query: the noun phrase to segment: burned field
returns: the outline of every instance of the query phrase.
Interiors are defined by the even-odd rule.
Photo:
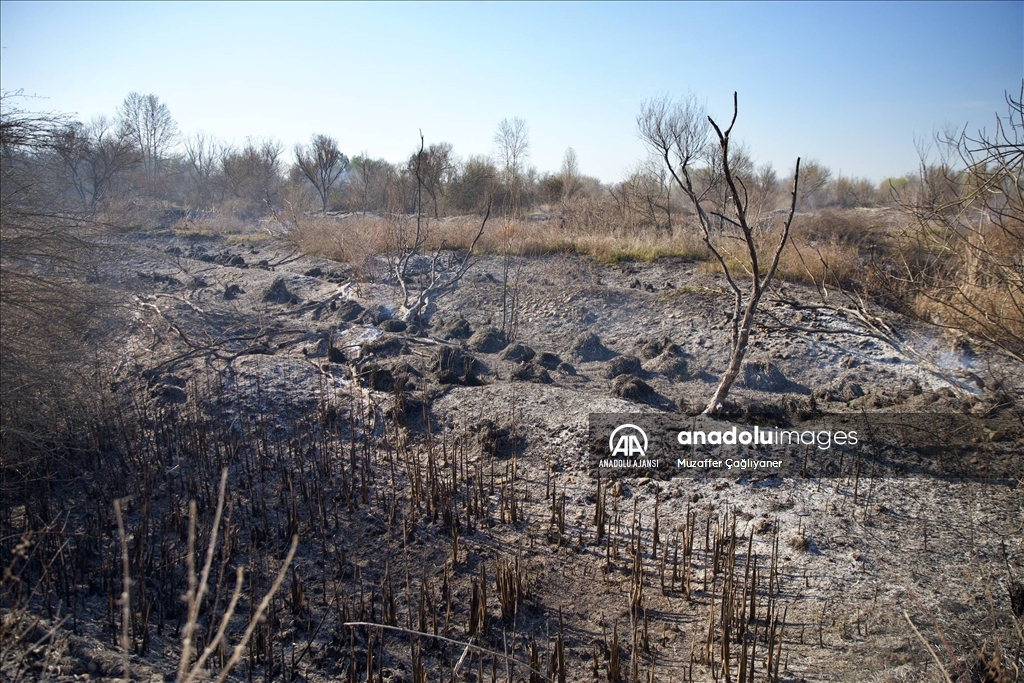
[[[1,509],[4,558],[3,674],[11,680],[193,680],[226,674],[229,680],[462,681],[794,681],[1013,680],[1021,664],[1024,569],[1019,366],[992,349],[953,348],[940,335],[892,314],[816,305],[813,289],[786,283],[767,300],[743,372],[723,411],[736,425],[801,425],[825,413],[891,420],[906,415],[955,415],[957,456],[972,477],[922,468],[882,471],[849,460],[825,474],[714,476],[673,472],[643,476],[600,472],[587,449],[590,413],[693,414],[708,398],[729,357],[725,280],[684,258],[608,265],[574,254],[516,258],[511,271],[499,255],[483,256],[423,319],[401,320],[396,284],[371,262],[356,274],[347,265],[304,255],[281,239],[202,238],[165,233],[128,235],[116,245],[126,255],[107,266],[129,303],[117,355],[95,399],[109,419],[77,422],[78,444],[30,467],[5,466]]]

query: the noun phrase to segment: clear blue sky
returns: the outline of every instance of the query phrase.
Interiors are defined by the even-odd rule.
[[[184,134],[201,130],[235,144],[250,136],[273,136],[290,147],[316,133],[330,133],[350,156],[361,152],[399,162],[413,152],[421,128],[428,141],[450,141],[460,156],[492,153],[494,133],[501,118],[519,116],[529,124],[532,163],[541,171],[556,171],[567,146],[575,147],[582,172],[615,183],[646,153],[636,134],[635,116],[645,98],[694,92],[719,118],[729,115],[732,91],[739,91],[740,117],[735,130],[758,162],[771,161],[782,174],[798,156],[818,159],[837,172],[878,180],[916,168],[915,143],[946,127],[991,127],[1007,90],[1018,94],[1024,74],[1024,2],[982,3],[524,4],[209,4],[4,2],[0,4],[0,86],[45,98],[25,101],[22,107],[75,113],[84,121],[100,114],[112,115],[128,92],[153,93],[168,105]]]

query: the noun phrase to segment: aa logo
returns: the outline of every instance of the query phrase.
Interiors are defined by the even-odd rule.
[[[609,439],[609,446],[612,458],[618,456],[632,458],[645,458],[648,445],[648,439],[644,430],[634,424],[622,424],[613,431]]]

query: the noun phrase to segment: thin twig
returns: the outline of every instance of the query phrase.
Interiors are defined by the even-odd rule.
[[[126,535],[121,509],[120,499],[114,499],[114,505],[115,515],[117,520],[122,562],[122,592],[120,598],[122,623],[121,628],[120,643],[124,658],[124,683],[130,683],[129,635],[128,631],[129,627],[130,609],[129,599],[130,595],[130,566]]]
[[[904,616],[917,636],[925,647],[936,663],[943,676],[944,680],[948,683],[953,683],[952,679],[946,671],[936,652],[923,636],[911,619],[908,613],[904,609]]]

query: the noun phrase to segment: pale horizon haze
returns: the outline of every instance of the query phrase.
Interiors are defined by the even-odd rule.
[[[1024,72],[1024,3],[519,3],[413,4],[391,3],[97,3],[1,2],[0,7],[0,84],[5,92],[22,91],[21,109],[70,113],[85,121],[99,115],[114,116],[128,92],[153,93],[168,106],[183,136],[200,131],[236,145],[248,137],[271,137],[285,144],[285,162],[293,161],[292,148],[318,132],[333,136],[347,155],[365,154],[401,163],[417,148],[421,129],[428,143],[448,141],[460,157],[494,152],[494,134],[502,118],[520,117],[529,125],[530,162],[541,172],[557,172],[567,147],[575,148],[581,171],[606,183],[620,182],[647,153],[636,132],[636,115],[645,99],[694,93],[720,121],[731,116],[732,92],[739,92],[739,117],[734,131],[758,163],[771,162],[783,178],[797,157],[819,160],[837,174],[880,180],[916,170],[919,145],[946,129],[991,130],[997,113],[1006,113],[1005,94],[1019,96]]]

